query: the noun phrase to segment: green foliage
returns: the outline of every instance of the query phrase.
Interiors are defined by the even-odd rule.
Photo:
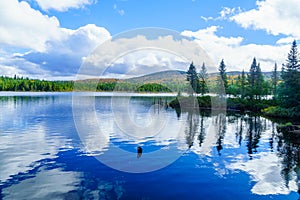
[[[292,69],[296,70],[299,69],[299,60],[298,56],[299,57],[298,53],[296,40],[294,40],[292,44],[292,46],[289,53],[288,54],[287,63],[283,66],[288,70],[294,70]]]
[[[115,82],[107,82],[103,83],[98,83],[97,86],[97,91],[113,91],[115,88],[117,83]]]
[[[272,73],[272,84],[273,94],[273,98],[276,99],[277,97],[277,91],[278,79],[277,64],[278,63],[275,63],[273,72]]]
[[[197,97],[198,103],[200,108],[201,107],[206,108],[210,108],[211,106],[211,98],[215,98],[217,97],[204,96],[200,96],[202,97]]]
[[[0,91],[23,91],[42,92],[40,91],[49,92],[66,92],[73,91],[74,87],[74,81],[56,81],[36,80],[14,76],[13,78],[5,77],[0,77]],[[76,82],[76,90],[81,91],[122,91],[129,92],[127,91],[138,92],[171,92],[172,85],[168,85],[164,86],[160,84],[154,83],[141,84],[137,83],[133,83],[122,81],[118,82],[115,80],[106,81],[102,82],[98,82],[97,80],[83,80]]]
[[[278,106],[271,106],[262,110],[262,113],[266,115],[266,116],[275,117],[287,118],[300,117],[300,114],[298,109],[294,108],[285,108]]]
[[[194,96],[184,97],[183,96],[179,97],[177,96],[176,98],[169,103],[169,106],[173,108],[178,108],[185,109],[196,108],[200,107],[201,108],[205,108],[209,109],[211,106],[211,98],[216,98],[214,97],[207,96],[193,97]],[[197,101],[198,103],[198,105],[194,102]]]
[[[236,96],[241,96],[239,97],[244,98],[246,94],[247,84],[246,76],[244,71],[244,69],[240,75],[239,74],[235,81],[232,81],[231,84],[228,85],[227,93]]]
[[[280,86],[279,93],[279,98],[282,103],[282,106],[286,108],[291,108],[291,107],[295,108],[299,106],[300,102],[300,71],[299,73],[300,68],[296,41],[293,41],[291,49],[289,53],[288,52],[288,57],[286,62],[283,66],[282,71],[282,78],[283,82]]]
[[[189,67],[188,71],[187,72],[187,80],[189,83],[191,87],[191,91],[189,91],[190,94],[197,93],[199,93],[199,79],[196,71],[196,67],[194,66],[193,62],[192,62]]]
[[[199,91],[201,95],[203,95],[208,92],[207,81],[207,72],[206,67],[204,62],[203,64],[200,71],[199,76],[200,74],[199,87]]]
[[[171,92],[171,90],[165,86],[161,85],[162,84],[152,83],[146,83],[148,84],[144,84],[137,88],[137,91],[140,92]]]
[[[249,85],[248,90],[248,94],[251,100],[252,98],[253,100],[254,92],[255,83],[256,75],[257,67],[256,58],[254,58],[250,68],[250,71],[248,77],[248,83]]]
[[[73,82],[69,81],[55,81],[35,80],[21,77],[17,77],[15,74],[14,78],[6,77],[0,77],[0,91],[51,91],[72,91],[73,89]]]
[[[226,66],[223,59],[222,60],[219,67],[219,71],[221,80],[220,80],[224,87],[225,93],[227,93],[228,87],[228,81],[226,71]]]
[[[256,58],[254,58],[252,63],[250,69],[248,77],[248,85],[246,94],[250,99],[251,100],[256,99],[260,99],[264,92],[263,91],[264,87],[263,87],[265,83],[264,82],[264,78],[261,71],[260,64],[256,62]]]
[[[283,125],[285,126],[292,126],[293,125],[292,122],[288,122]]]
[[[234,96],[238,96],[240,93],[240,88],[238,84],[239,83],[231,83],[233,84],[229,84],[227,90],[227,94],[234,95]]]
[[[256,113],[260,113],[263,109],[264,111],[268,108],[277,104],[274,100],[265,100],[267,99],[259,100],[253,100],[252,102],[247,99],[237,98],[227,98],[227,109],[230,110],[238,110],[242,112],[247,111],[251,111]],[[211,101],[218,102],[216,98],[220,98],[216,96],[203,96],[197,97],[198,105],[197,104],[193,105],[193,101],[194,100],[190,99],[195,97],[184,97],[180,96],[173,100],[169,103],[170,107],[175,108],[195,108],[194,106],[207,109],[211,109],[212,103],[211,105]]]
[[[246,89],[246,78],[244,70],[243,69],[240,81],[241,86],[240,89],[241,98],[243,99],[245,97]]]

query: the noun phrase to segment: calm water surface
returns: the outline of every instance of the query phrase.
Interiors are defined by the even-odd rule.
[[[297,144],[288,143],[281,133],[277,131],[277,124],[265,118],[239,114],[229,115],[220,114],[212,116],[206,113],[185,112],[177,113],[173,109],[165,107],[164,103],[173,97],[166,99],[158,97],[111,97],[107,95],[98,95],[94,97],[85,94],[80,97],[81,107],[72,104],[72,94],[38,93],[0,93],[0,199],[298,199],[298,181],[300,173],[300,149]],[[137,155],[137,146],[143,147],[143,154]],[[95,100],[94,110],[85,106]],[[73,114],[72,106],[79,107]]]

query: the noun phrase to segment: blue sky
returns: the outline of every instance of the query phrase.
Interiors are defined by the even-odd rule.
[[[287,2],[283,0],[263,0],[259,1],[251,0],[242,1],[234,0],[212,0],[208,1],[200,0],[94,0],[26,0],[22,1],[12,0],[8,1],[0,0],[0,74],[8,76],[19,75],[33,78],[56,79],[74,79],[78,70],[85,58],[99,45],[122,32],[138,28],[155,27],[170,29],[200,45],[209,55],[215,66],[224,58],[228,71],[239,70],[248,70],[254,56],[260,62],[263,71],[271,71],[276,61],[280,65],[284,62],[293,39],[298,39],[300,35],[300,28],[299,24],[300,18],[300,0],[291,0]],[[179,61],[175,57],[162,53],[144,52],[139,54],[126,55],[122,60],[105,66],[113,69],[109,76],[121,77],[132,68],[138,69],[131,72],[131,75],[140,75],[138,68],[156,66],[163,60],[165,69],[176,69],[185,70],[190,61]],[[142,59],[147,62],[142,64]],[[198,67],[202,64],[197,62]],[[150,71],[141,70],[145,73]]]

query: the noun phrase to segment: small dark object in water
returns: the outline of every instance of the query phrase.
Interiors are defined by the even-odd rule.
[[[139,146],[137,149],[137,158],[140,158],[142,154],[143,150],[142,147]]]

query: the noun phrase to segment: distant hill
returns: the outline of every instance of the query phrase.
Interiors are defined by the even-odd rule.
[[[163,71],[149,74],[138,77],[127,79],[124,81],[128,81],[134,83],[181,83],[186,81],[186,73],[185,71],[175,70],[169,70],[167,71]],[[234,78],[243,73],[239,71],[230,71],[232,72],[227,72],[227,76],[231,77],[229,78]],[[266,79],[270,79],[272,75],[272,72],[262,72],[262,73]],[[220,73],[216,72],[213,72],[215,73],[209,73],[208,76],[210,79],[214,79]],[[246,75],[249,72],[245,72]]]
[[[240,71],[229,71],[231,72],[226,72],[227,76],[237,76],[242,74],[242,72]],[[272,72],[262,72],[263,76],[266,78],[271,78],[272,74]],[[218,72],[213,72],[215,73],[209,73],[209,76],[212,77],[217,76],[218,74]],[[250,73],[246,71],[245,74],[246,74]]]
[[[106,78],[101,79],[97,80],[98,79],[93,79],[83,80],[85,81],[89,81],[110,82],[120,82],[141,83],[162,83],[160,84],[167,83],[182,83],[186,81],[186,73],[185,71],[175,70],[169,70],[165,71],[162,71],[149,74],[137,77],[126,79]],[[230,79],[235,78],[243,73],[240,71],[229,71],[231,72],[227,72],[227,77],[228,75]],[[271,79],[272,73],[273,72],[262,72],[262,73],[266,79]],[[216,72],[213,72],[215,73],[209,73],[208,75],[209,79],[214,79],[220,73]],[[245,72],[246,75],[249,72]]]
[[[186,73],[185,71],[173,70],[169,70],[165,71],[157,72],[137,77],[131,78],[125,80],[134,83],[142,83],[140,82],[147,83],[173,83],[185,81],[186,77]]]

